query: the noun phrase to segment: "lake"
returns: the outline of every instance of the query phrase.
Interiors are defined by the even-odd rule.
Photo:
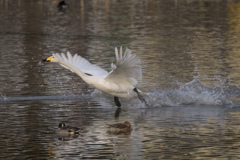
[[[0,0],[0,105],[1,109],[0,118],[1,159],[151,159],[240,159],[240,153],[240,62],[240,1],[180,0],[131,0],[127,1],[119,0],[65,0],[69,7],[60,9],[56,7],[60,0]],[[143,76],[137,87],[150,95],[144,97],[149,105],[148,107],[137,98],[127,99],[120,98],[122,109],[117,109],[112,96],[102,93],[87,85],[80,77],[57,64],[41,62],[54,53],[77,53],[91,62],[111,72],[111,63],[115,61],[114,47],[130,48],[141,59]],[[107,134],[107,124],[122,123],[129,120],[133,129],[131,134]],[[69,125],[81,128],[83,132],[76,136],[59,137],[56,133],[59,122],[64,122]]]

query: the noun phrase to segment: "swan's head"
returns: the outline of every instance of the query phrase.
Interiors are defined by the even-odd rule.
[[[58,55],[54,54],[53,55],[47,58],[42,60],[42,61],[49,62],[53,62],[57,63],[61,61],[60,57]]]

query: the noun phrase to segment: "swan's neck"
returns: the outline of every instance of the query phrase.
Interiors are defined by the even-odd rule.
[[[70,64],[63,61],[59,63],[59,64],[68,69],[75,73],[79,76],[87,83],[88,83],[89,76],[88,76],[83,72],[74,66]]]

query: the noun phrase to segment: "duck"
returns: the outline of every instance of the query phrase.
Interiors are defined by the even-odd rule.
[[[57,6],[58,9],[61,10],[65,9],[69,7],[69,5],[63,0],[64,1],[60,1]]]
[[[108,127],[107,133],[112,134],[124,134],[129,135],[131,133],[132,129],[132,127],[129,121],[125,121],[124,123],[108,124],[107,125],[107,129]]]
[[[59,123],[58,128],[56,131],[57,135],[61,137],[62,135],[62,137],[67,136],[78,135],[80,133],[80,129],[76,127],[68,126],[66,126],[64,122],[60,122],[62,123]]]
[[[58,54],[60,53],[53,53],[51,57],[41,60],[45,62],[50,62],[57,63],[67,69],[75,73],[83,79],[86,83],[95,88],[114,97],[114,101],[116,106],[120,108],[121,104],[118,98],[127,98],[138,97],[143,104],[144,102],[147,107],[148,105],[142,95],[149,95],[136,88],[138,81],[142,79],[142,70],[140,58],[136,57],[138,56],[128,48],[127,47],[123,55],[122,47],[121,46],[119,52],[117,47],[115,47],[115,56],[116,62],[111,64],[111,71],[109,72],[94,64],[91,64],[89,61],[77,54],[73,55],[69,52],[65,55],[64,53]]]

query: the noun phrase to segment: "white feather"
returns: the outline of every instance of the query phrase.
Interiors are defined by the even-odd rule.
[[[119,53],[117,48],[115,48],[116,63],[111,65],[112,71],[108,73],[107,71],[101,68],[96,65],[92,64],[87,60],[79,55],[75,54],[73,57],[68,51],[67,56],[64,54],[53,54],[51,62],[55,62],[77,74],[87,83],[91,85],[97,89],[114,96],[121,97],[129,98],[137,95],[133,90],[137,84],[139,79],[140,81],[142,77],[142,72],[141,63],[140,59],[127,48],[124,55],[121,46]]]
[[[96,76],[105,75],[109,73],[105,70],[101,68],[96,65],[90,63],[89,61],[82,57],[76,54],[73,56],[68,52],[67,54],[68,58],[62,53],[61,55],[57,53],[53,55],[56,55],[61,58],[64,62],[72,66],[72,67],[76,67],[79,70],[85,73],[90,74],[94,76]],[[65,65],[60,63],[60,65],[61,65],[66,68],[71,70],[70,68]]]
[[[138,82],[137,79],[140,80],[142,77],[142,73],[141,62],[139,58],[134,54],[131,53],[131,50],[127,49],[126,50],[123,56],[122,55],[122,50],[120,47],[120,57],[117,51],[117,48],[115,48],[116,60],[116,65],[112,65],[113,70],[111,71],[105,79],[107,81],[121,85],[132,85],[136,86]]]

